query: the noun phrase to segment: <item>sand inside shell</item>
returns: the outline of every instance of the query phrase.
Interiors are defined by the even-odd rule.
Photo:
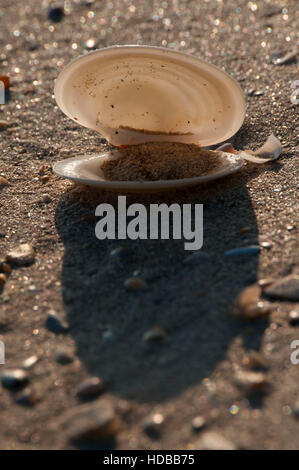
[[[194,144],[189,144],[173,142],[152,142],[132,146],[118,150],[121,158],[115,159],[107,159],[101,167],[106,179],[117,181],[145,181],[168,180],[189,178],[207,175],[218,167],[221,156],[220,152],[205,150]]]

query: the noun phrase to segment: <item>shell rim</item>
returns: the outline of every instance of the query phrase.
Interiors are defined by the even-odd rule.
[[[208,145],[214,145],[225,141],[237,133],[243,124],[245,119],[247,106],[241,86],[236,79],[230,76],[227,72],[203,59],[194,55],[165,47],[148,45],[126,44],[124,45],[115,45],[102,48],[82,54],[72,59],[60,72],[55,81],[54,90],[54,94],[57,105],[64,114],[81,126],[89,129],[93,129],[83,125],[77,120],[73,119],[73,117],[65,111],[65,108],[61,101],[61,97],[58,97],[60,87],[65,74],[66,74],[74,63],[80,60],[88,59],[92,54],[105,53],[110,51],[129,50],[137,49],[154,50],[181,56],[187,60],[196,60],[203,63],[208,66],[217,70],[228,78],[235,86],[239,91],[242,101],[241,105],[242,109],[236,128],[234,129],[226,135],[224,140],[215,140]]]
[[[200,184],[215,180],[236,172],[241,169],[244,163],[242,158],[238,155],[225,152],[221,152],[228,163],[229,161],[229,166],[225,168],[221,168],[215,172],[208,175],[189,178],[166,180],[142,181],[116,181],[103,179],[100,175],[96,176],[102,179],[93,179],[76,176],[66,173],[64,169],[65,165],[78,162],[78,166],[82,162],[88,162],[103,159],[109,152],[105,151],[98,155],[80,156],[68,158],[55,163],[53,166],[54,173],[61,177],[72,181],[90,186],[98,187],[99,189],[133,191],[154,190],[176,188]]]

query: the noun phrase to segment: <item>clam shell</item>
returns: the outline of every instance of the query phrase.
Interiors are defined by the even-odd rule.
[[[101,166],[107,158],[120,158],[118,150],[110,152],[105,152],[96,156],[89,156],[85,155],[64,160],[56,163],[53,167],[54,172],[58,175],[76,182],[106,190],[121,192],[151,192],[182,188],[212,181],[238,171],[243,166],[243,159],[237,155],[221,152],[221,158],[219,158],[219,166],[211,174],[190,178],[171,180],[147,181],[116,181],[106,180],[101,170]]]
[[[164,48],[147,46],[114,46],[89,53],[74,60],[61,72],[56,81],[54,93],[59,107],[69,117],[85,127],[96,130],[115,146],[128,145],[154,141],[168,141],[191,142],[206,146],[223,142],[236,133],[243,123],[245,115],[245,103],[242,92],[237,82],[221,70],[196,57]]]

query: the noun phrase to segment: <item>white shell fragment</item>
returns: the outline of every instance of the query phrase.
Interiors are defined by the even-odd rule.
[[[263,146],[259,148],[255,151],[247,150],[239,152],[238,155],[245,160],[255,163],[261,164],[264,163],[275,160],[278,158],[282,150],[282,146],[279,140],[272,133]]]
[[[147,46],[114,46],[89,53],[73,61],[60,73],[55,86],[55,97],[59,107],[69,117],[84,126],[99,132],[113,145],[118,146],[157,141],[172,141],[196,143],[202,146],[209,146],[226,140],[236,133],[243,123],[245,115],[245,103],[242,92],[237,82],[221,70],[196,57],[164,48]]]
[[[80,157],[70,158],[56,163],[53,167],[54,172],[63,177],[76,182],[100,188],[101,189],[113,191],[136,192],[153,192],[186,187],[208,182],[236,172],[243,166],[243,160],[237,155],[222,152],[218,168],[208,175],[182,179],[170,180],[148,181],[116,181],[106,180],[101,170],[101,166],[107,158],[119,158],[119,153],[116,149],[115,151],[105,152],[96,156],[90,156],[84,155]]]

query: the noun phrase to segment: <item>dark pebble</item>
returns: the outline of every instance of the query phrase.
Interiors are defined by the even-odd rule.
[[[297,419],[299,419],[299,401],[295,403],[292,407],[293,416]]]
[[[77,445],[92,441],[101,441],[106,439],[113,438],[116,434],[118,429],[117,420],[113,409],[109,402],[103,401],[98,401],[91,404],[84,404],[68,410],[54,423],[54,429],[56,428],[57,432],[62,429],[70,442]]]
[[[154,439],[158,439],[160,437],[164,421],[164,418],[162,414],[158,413],[151,415],[146,418],[143,423],[143,429],[146,434],[150,437]]]
[[[111,258],[122,262],[127,262],[131,260],[132,256],[131,250],[128,248],[121,246],[112,250],[110,254]]]
[[[64,334],[68,332],[70,328],[68,324],[62,319],[58,317],[56,313],[54,311],[50,311],[47,318],[46,323],[46,328],[50,331],[57,334]]]
[[[294,310],[290,312],[289,317],[289,324],[292,326],[298,326],[299,324],[299,310]]]
[[[1,378],[2,386],[7,389],[14,389],[22,386],[28,383],[29,379],[27,374],[24,370],[20,369],[16,369],[14,370],[7,370],[2,373]]]
[[[57,350],[55,358],[57,363],[61,364],[62,365],[66,365],[72,363],[74,360],[73,354],[71,353],[73,352],[66,348],[61,348]]]
[[[260,248],[261,247],[253,245],[251,246],[243,247],[229,250],[225,252],[225,255],[228,256],[250,256],[259,254]]]
[[[80,384],[78,386],[76,392],[77,397],[81,399],[88,399],[97,396],[103,392],[104,388],[104,384],[101,378],[97,377],[92,377],[85,380]]]
[[[299,274],[292,274],[274,282],[268,287],[264,289],[264,294],[269,297],[274,299],[294,301],[294,302],[299,301]]]
[[[62,7],[56,6],[58,7],[53,7],[49,9],[48,14],[48,18],[52,21],[56,23],[61,21],[64,16],[64,8]]]
[[[18,404],[24,406],[32,406],[37,403],[38,399],[37,395],[31,388],[27,387],[25,389],[19,392],[14,395],[14,401]]]

